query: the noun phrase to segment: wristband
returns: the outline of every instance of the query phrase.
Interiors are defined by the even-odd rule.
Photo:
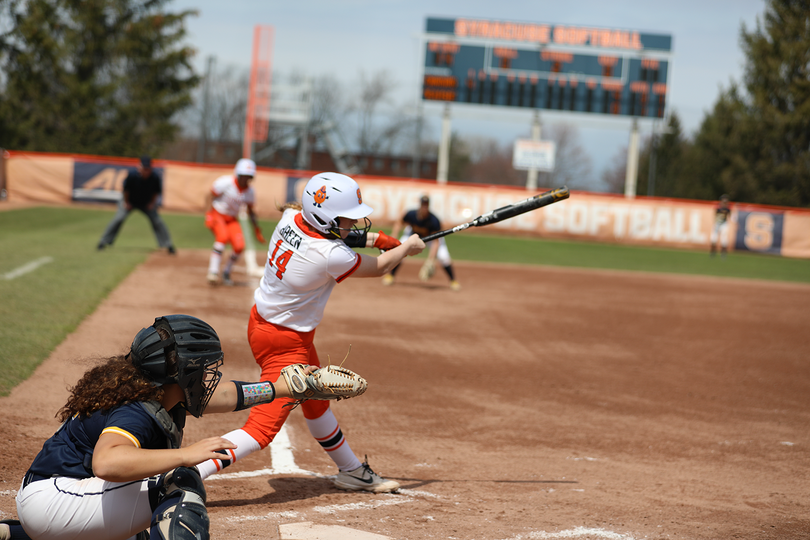
[[[234,411],[243,410],[258,405],[272,402],[275,398],[275,389],[272,383],[268,381],[250,383],[238,381],[231,381],[235,384],[237,392],[237,403]]]

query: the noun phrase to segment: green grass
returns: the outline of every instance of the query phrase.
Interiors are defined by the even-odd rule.
[[[0,212],[0,333],[0,395],[7,395],[11,388],[28,377],[51,352],[139,264],[156,248],[156,241],[145,216],[135,211],[126,221],[113,248],[99,252],[94,248],[113,213],[112,207],[86,208],[35,207]],[[810,282],[810,261],[732,252],[726,259],[710,258],[706,252],[644,248],[592,243],[491,236],[470,231],[447,237],[453,259],[463,260],[677,273],[802,282]],[[163,217],[178,249],[210,248],[213,236],[203,225],[203,216],[163,213]],[[48,256],[54,260],[34,271],[11,280],[4,279],[5,274],[27,263]],[[270,220],[261,223],[268,238],[274,224]]]
[[[132,213],[124,224],[113,248],[98,253],[95,248],[104,229],[114,213],[112,209],[97,209],[39,207],[0,212],[0,300],[0,395],[7,395],[11,388],[29,376],[33,371],[123,279],[158,246],[147,218],[139,212]],[[203,225],[202,216],[168,214],[163,216],[177,246],[185,248],[210,248],[213,236]],[[5,279],[5,274],[25,264],[44,257],[51,257],[53,261],[12,280]],[[263,227],[272,231],[272,222],[263,222]]]
[[[510,238],[460,233],[446,239],[453,259],[462,260],[500,262],[655,272],[665,272],[726,277],[789,281],[810,283],[810,259],[794,259],[743,252],[734,252],[725,257],[710,257],[707,249],[702,251],[629,246],[577,241],[578,242],[541,239]]]

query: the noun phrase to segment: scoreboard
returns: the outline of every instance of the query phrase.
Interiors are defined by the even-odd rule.
[[[431,101],[563,111],[648,118],[663,118],[666,108],[672,46],[672,35],[643,33],[635,31],[578,26],[463,19],[427,18],[424,45],[424,72],[422,84],[422,100]]]

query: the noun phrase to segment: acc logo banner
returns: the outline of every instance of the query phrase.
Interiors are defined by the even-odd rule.
[[[738,223],[735,241],[735,249],[774,254],[781,254],[784,223],[784,214],[771,212],[755,212],[739,210],[738,215]]]
[[[127,166],[94,162],[84,162],[77,160],[74,162],[72,199],[76,201],[97,202],[117,202],[121,199],[124,180],[131,171],[137,171],[136,166]],[[163,172],[162,168],[153,168],[160,177]]]

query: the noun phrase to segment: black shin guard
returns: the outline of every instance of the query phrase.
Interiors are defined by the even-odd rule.
[[[202,481],[196,468],[179,467],[161,477],[159,489],[160,493],[157,507],[154,512],[150,532],[151,540],[209,540],[209,520],[205,506],[206,496]]]
[[[2,520],[0,524],[4,524],[9,526],[10,532],[9,540],[31,540],[31,539],[24,530],[19,520]]]

